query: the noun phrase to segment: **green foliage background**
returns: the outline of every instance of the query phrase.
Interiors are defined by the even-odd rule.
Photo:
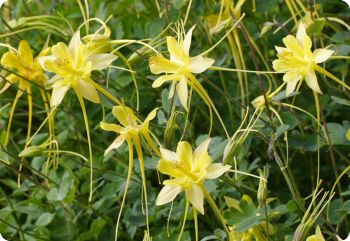
[[[0,232],[7,240],[80,240],[114,240],[116,219],[124,189],[128,162],[128,150],[126,145],[104,157],[104,151],[116,137],[112,134],[102,131],[99,126],[100,121],[111,123],[116,122],[111,113],[112,104],[103,96],[101,105],[86,103],[91,131],[94,157],[93,200],[89,204],[89,164],[80,158],[69,155],[60,155],[56,169],[52,166],[46,177],[45,155],[25,158],[22,173],[22,185],[18,189],[17,178],[20,161],[18,155],[24,148],[27,124],[27,101],[24,97],[19,101],[11,130],[10,144],[4,147],[4,141],[10,105],[16,93],[14,86],[0,96],[0,128],[1,132],[0,165]],[[328,146],[323,135],[317,133],[317,125],[305,114],[285,108],[277,109],[286,125],[282,126],[273,118],[274,129],[270,127],[267,111],[255,128],[257,132],[250,135],[244,143],[239,143],[235,151],[238,170],[256,174],[258,168],[267,165],[269,170],[268,187],[269,202],[265,208],[259,208],[257,198],[258,180],[249,176],[229,174],[217,181],[206,181],[206,187],[215,199],[229,226],[234,226],[239,233],[261,225],[267,221],[271,224],[271,240],[293,240],[294,233],[301,220],[310,201],[309,196],[316,186],[317,152],[317,135],[321,135],[320,155],[322,187],[329,191],[342,171],[349,166],[350,141],[346,139],[346,133],[350,126],[350,94],[339,88],[323,76],[317,75],[323,94],[320,98],[322,113],[322,124],[327,127],[332,144]],[[49,37],[50,45],[62,41],[68,43],[72,35],[65,21],[68,21],[75,30],[83,21],[80,9],[76,1],[11,1],[1,9],[0,42],[16,47],[21,39],[27,39],[37,54]],[[174,34],[170,29],[163,31],[170,24],[184,17],[189,2],[178,0],[136,0],[104,1],[89,1],[90,16],[104,20],[113,15],[107,24],[112,30],[111,39],[151,39],[159,36],[162,44],[156,46],[157,50],[166,52],[165,36]],[[140,106],[138,116],[142,119],[155,107],[161,107],[156,119],[151,123],[151,128],[166,148],[174,150],[183,130],[186,116],[179,103],[175,105],[180,112],[169,130],[172,101],[167,99],[168,88],[152,89],[151,84],[156,77],[149,72],[149,52],[144,52],[135,44],[121,50],[124,56],[136,55],[130,63],[135,70],[140,92]],[[292,16],[283,0],[255,0],[256,11],[253,6],[254,1],[247,0],[241,9],[246,15],[243,21],[249,33],[259,47],[268,66],[258,59],[261,70],[272,69],[271,61],[276,58],[275,45],[281,46],[286,33],[282,31],[272,32]],[[149,198],[150,224],[153,241],[176,240],[181,228],[185,203],[183,194],[176,199],[173,205],[155,206],[155,199],[162,186],[158,180],[156,168],[158,159],[146,152],[146,169]],[[310,2],[324,21],[316,21],[309,31],[318,47],[330,45],[337,51],[336,55],[350,56],[350,32],[340,24],[327,20],[332,16],[349,23],[350,11],[346,4],[339,0],[318,0],[312,1],[301,1],[310,9]],[[242,98],[236,73],[209,70],[198,77],[218,108],[230,134],[234,133],[242,121]],[[55,117],[56,136],[60,150],[70,150],[88,157],[88,149],[80,106],[74,94],[71,90],[64,100]],[[347,173],[340,181],[329,207],[329,217],[325,211],[317,221],[328,240],[335,240],[335,234],[345,237],[350,230],[348,215],[350,211],[350,196],[349,179]],[[120,240],[142,240],[144,236],[145,220],[141,203],[141,178],[136,164],[120,228]],[[206,17],[220,12],[220,1],[206,0],[193,0],[187,28],[195,24],[191,55],[198,54],[211,47],[223,36],[223,32],[213,36],[209,34]],[[136,108],[136,94],[130,73],[122,70],[95,72],[93,79],[104,86],[109,81],[108,90],[115,96],[123,99],[127,105]],[[209,127],[209,114],[203,102],[193,93],[192,110],[184,139],[196,146],[206,137]],[[292,196],[282,173],[271,154],[273,142],[279,144],[282,151],[286,148],[282,133],[287,130],[289,134],[289,167],[300,195],[298,200]],[[225,240],[225,233],[210,207],[205,203],[205,215],[199,217],[199,233],[202,240]],[[217,162],[221,161],[227,141],[219,122],[215,120],[209,152]],[[235,68],[228,41],[224,41],[208,55],[216,60],[214,65]],[[316,115],[312,92],[304,83],[293,104]],[[328,71],[349,83],[349,60],[331,60],[325,65]],[[33,30],[11,34],[18,30],[26,28],[26,17],[39,15],[58,16],[54,19],[40,18],[42,22],[48,21],[59,28],[37,28],[40,24],[35,22]],[[248,90],[245,94],[250,101],[262,94],[256,73],[248,73]],[[37,129],[46,117],[41,99],[34,100],[33,131]],[[238,29],[248,70],[256,70],[249,46],[242,33]],[[194,240],[194,225],[190,214],[182,240]],[[32,145],[38,145],[49,136],[47,130],[43,130],[35,138]],[[282,81],[282,74],[269,76],[275,89]],[[225,196],[238,200],[236,208],[227,204]],[[296,28],[291,20],[284,28],[293,34]],[[261,36],[261,31],[269,22],[273,28]],[[124,62],[119,59],[115,65],[126,67]],[[268,79],[264,76],[264,87],[268,90]],[[245,195],[251,196],[252,202],[241,198]],[[167,219],[172,207],[168,230]],[[293,98],[282,100],[291,104]],[[163,13],[160,18],[157,3]],[[7,52],[7,48],[0,48],[1,53]],[[34,96],[39,92],[33,88]],[[91,24],[92,29],[99,27]]]

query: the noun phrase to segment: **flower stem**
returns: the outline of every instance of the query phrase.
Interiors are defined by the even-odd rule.
[[[89,151],[90,169],[90,185],[89,202],[93,201],[92,200],[92,196],[93,188],[92,190],[93,184],[93,161],[92,150],[89,127],[88,118],[84,102],[83,98],[79,95],[77,94],[78,99],[80,103],[83,114],[86,131],[88,144]]]

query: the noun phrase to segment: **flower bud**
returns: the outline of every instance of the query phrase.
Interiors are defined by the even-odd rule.
[[[262,207],[266,204],[267,194],[268,189],[267,191],[266,169],[266,165],[263,170],[259,169],[258,170],[258,171],[260,175],[259,185],[257,195],[258,202],[260,207]]]
[[[37,146],[29,146],[31,147],[26,147],[24,150],[19,153],[18,157],[22,158],[29,157],[33,157],[41,155],[43,150],[42,149],[41,147]]]

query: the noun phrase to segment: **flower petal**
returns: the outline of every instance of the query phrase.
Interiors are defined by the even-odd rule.
[[[201,73],[208,69],[211,65],[212,66],[215,61],[214,59],[209,58],[205,58],[200,55],[193,57],[190,58],[189,70],[193,73]]]
[[[79,51],[80,47],[82,44],[80,35],[80,31],[79,30],[75,32],[69,44],[69,50],[73,57],[74,56],[75,56],[74,58],[75,60],[76,55]]]
[[[204,215],[204,209],[203,205],[204,201],[204,196],[203,192],[202,187],[196,184],[192,184],[191,188],[187,189],[186,190],[186,196],[187,198],[191,203],[195,209],[203,215]]]
[[[157,78],[152,84],[152,88],[157,88],[161,86],[166,82],[171,80],[175,80],[179,78],[180,78],[180,76],[172,74],[170,75],[163,75]]]
[[[275,46],[275,48],[277,52],[277,53],[281,53],[287,51],[288,51],[288,49],[283,47]]]
[[[51,66],[53,66],[52,65],[56,59],[57,58],[53,55],[48,55],[50,56],[43,56],[38,58],[39,63],[44,70],[50,72],[56,72],[56,71],[52,71],[52,67],[50,71],[48,68],[47,70],[46,63],[48,61],[52,62],[51,63],[50,67]],[[54,69],[56,70],[56,68]]]
[[[118,106],[114,106],[112,110],[112,112],[115,118],[125,127],[130,125],[135,125],[136,123],[137,118],[134,113],[132,109],[124,105],[120,105]]]
[[[182,63],[184,58],[185,58],[184,52],[182,47],[181,47],[177,41],[174,37],[169,36],[165,39],[167,40],[167,44],[168,50],[170,54],[170,61],[174,61],[178,63]]]
[[[326,49],[317,49],[313,52],[314,58],[315,63],[321,63],[327,60],[335,51]]]
[[[162,159],[169,161],[178,161],[179,159],[178,155],[177,154],[177,153],[171,151],[163,148],[161,147],[160,146],[160,150],[162,157]]]
[[[187,80],[185,76],[182,76],[180,81],[179,82],[176,87],[176,91],[180,101],[185,110],[188,111],[187,103],[188,97],[188,93]]]
[[[53,106],[59,105],[62,101],[66,93],[70,88],[70,86],[68,85],[64,85],[59,82],[57,82],[53,87],[52,95],[51,96],[50,105]]]
[[[21,40],[19,45],[18,50],[19,57],[24,63],[25,61],[25,65],[30,66],[33,64],[33,55],[32,50],[29,45],[27,41],[23,40]]]
[[[300,23],[297,30],[296,37],[297,40],[302,47],[303,45],[304,50],[310,50],[312,46],[312,42],[309,36],[307,35],[305,27],[302,23]]]
[[[192,33],[196,25],[195,25],[190,28],[190,29],[186,34],[184,39],[183,46],[184,53],[188,56],[189,56],[189,52],[191,44]]]
[[[90,58],[87,60],[92,62],[92,70],[101,70],[106,68],[114,61],[118,58],[118,56],[111,54],[98,54],[94,55],[93,54]]]
[[[180,160],[184,163],[185,167],[187,170],[191,170],[192,169],[193,157],[193,151],[191,146],[188,142],[184,141],[182,141],[178,143],[176,153]]]
[[[181,186],[173,186],[167,185],[165,186],[164,186],[158,195],[157,199],[156,200],[156,205],[162,205],[170,202],[174,200],[175,198],[182,190]]]
[[[144,121],[145,122],[143,123],[148,122],[152,120],[156,117],[158,108],[153,109],[150,113],[149,113]]]
[[[289,35],[284,38],[283,37],[283,41],[288,50],[290,51],[297,56],[303,58],[304,56],[304,50],[299,43],[295,37],[291,35]]]
[[[1,65],[4,66],[8,68],[12,68],[16,69],[19,65],[20,64],[20,60],[19,58],[14,52],[10,51],[5,53],[4,53],[1,59]]]
[[[105,157],[111,150],[119,148],[124,142],[125,141],[125,137],[122,135],[119,136],[119,137],[115,139],[109,147],[105,150],[104,155]]]
[[[161,159],[159,162],[157,167],[158,171],[162,173],[170,176],[174,178],[179,178],[177,179],[172,179],[169,181],[176,180],[182,180],[186,177],[184,173],[173,165],[176,163],[172,160],[169,160]]]
[[[119,131],[123,128],[119,125],[115,124],[111,124],[103,122],[100,122],[100,125],[101,129],[102,129],[106,131],[111,131],[119,133]]]
[[[206,179],[214,179],[219,177],[232,168],[231,167],[230,165],[223,165],[220,163],[212,163],[207,169]]]
[[[287,97],[292,93],[293,93],[298,83],[298,81],[293,81],[295,82],[287,82],[286,91],[286,97]]]
[[[53,54],[56,58],[60,58],[61,59],[69,62],[72,63],[72,56],[66,44],[62,42],[61,42],[59,43],[58,43],[51,48],[52,56]]]
[[[319,86],[318,83],[315,71],[311,70],[306,73],[305,80],[307,84],[312,90],[321,94],[322,94],[322,91],[321,91]]]
[[[168,97],[168,99],[174,98],[173,97],[175,93],[176,81],[172,81],[169,92]]]
[[[150,70],[153,74],[166,73],[176,73],[180,67],[180,65],[175,62],[169,60],[165,58],[160,54],[153,56],[150,59]]]
[[[72,86],[77,94],[80,95],[90,101],[94,103],[100,103],[100,99],[96,89],[91,79],[77,79],[73,86]]]
[[[208,138],[199,145],[194,152],[193,161],[193,167],[192,171],[195,172],[201,172],[207,169],[211,163],[212,162],[212,158],[209,155],[207,149],[208,151],[208,146],[210,142],[210,140],[212,139]]]

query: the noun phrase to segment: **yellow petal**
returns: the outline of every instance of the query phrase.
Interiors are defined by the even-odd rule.
[[[105,150],[104,155],[106,156],[111,150],[119,148],[124,142],[125,140],[125,136],[121,135],[116,139],[115,139],[109,147]]]
[[[156,117],[158,108],[156,108],[152,110],[148,115],[144,121],[144,122],[148,122],[152,120]]]
[[[207,169],[206,179],[214,179],[219,177],[232,168],[231,167],[230,165],[223,165],[220,163],[212,163]]]
[[[312,46],[312,42],[308,35],[307,34],[305,28],[305,27],[302,23],[300,24],[299,24],[296,35],[296,38],[300,45],[303,46],[304,50],[310,50]]]
[[[313,52],[314,58],[315,63],[321,63],[327,60],[334,52],[333,50],[323,49],[317,49]]]
[[[6,67],[9,68],[16,68],[20,67],[20,61],[18,57],[14,52],[11,51],[4,53],[1,59],[1,65]]]
[[[275,46],[275,48],[277,52],[277,53],[281,53],[285,51],[288,51],[288,49],[283,47]]]
[[[178,75],[170,74],[172,75],[163,75],[159,77],[152,83],[152,87],[155,88],[157,88],[163,85],[165,82],[178,79],[181,77]]]
[[[196,25],[192,26],[190,30],[186,33],[183,44],[183,50],[186,55],[189,56],[189,52],[191,44],[192,33]]]
[[[118,105],[120,106],[114,106],[112,110],[112,112],[116,119],[124,126],[134,125],[138,124],[136,122],[137,119],[133,111],[133,110],[128,107],[123,105]]]
[[[184,178],[185,176],[185,175],[182,171],[177,168],[176,167],[176,163],[170,160],[161,159],[159,162],[157,167],[158,171],[162,173],[170,176],[174,178]]]
[[[92,70],[101,70],[106,68],[114,61],[118,58],[118,56],[111,54],[97,54],[92,56],[87,60],[92,62]]]
[[[70,88],[70,86],[66,85],[62,85],[58,82],[57,84],[53,86],[53,89],[50,102],[50,105],[53,106],[59,105],[62,101],[66,93]]]
[[[294,36],[290,35],[286,36],[288,37],[283,38],[283,41],[285,45],[288,49],[290,51],[297,56],[303,58],[304,56],[304,50],[300,45]]]
[[[66,44],[61,42],[52,47],[51,50],[52,54],[57,58],[59,58],[66,61],[70,63],[72,63],[72,57],[70,52]]]
[[[286,94],[287,98],[291,93],[293,93],[298,83],[298,81],[293,81],[295,82],[287,82],[286,90]]]
[[[309,236],[306,240],[307,241],[319,241],[317,237],[315,236],[317,235],[311,235],[313,236]]]
[[[152,56],[150,59],[150,70],[153,74],[168,73],[176,73],[180,67],[178,64],[165,58],[160,54],[158,55]]]
[[[322,93],[318,84],[318,83],[315,71],[313,70],[311,70],[306,73],[305,80],[307,84],[312,90],[321,94],[322,94]]]
[[[178,161],[179,159],[178,155],[177,154],[177,153],[171,151],[163,148],[161,146],[160,151],[162,155],[162,157],[164,160],[173,161]]]
[[[316,236],[318,241],[325,241],[324,237],[323,236],[319,226],[317,226],[316,229]]]
[[[176,81],[172,81],[169,92],[168,97],[168,99],[174,98],[173,97],[175,93],[176,85]]]
[[[208,69],[211,65],[212,66],[215,61],[214,59],[209,58],[205,58],[199,55],[195,57],[191,57],[190,60],[189,68],[190,72],[195,73],[201,73]]]
[[[181,186],[173,186],[167,185],[163,187],[158,196],[156,200],[156,205],[162,205],[170,202],[174,200],[176,197],[182,190]]]
[[[75,83],[72,86],[77,94],[81,96],[94,103],[100,103],[100,99],[96,89],[95,88],[93,81],[90,79],[77,79]]]
[[[191,188],[185,190],[186,192],[186,197],[191,203],[196,210],[203,215],[204,215],[204,209],[203,205],[204,201],[204,196],[203,192],[202,187],[196,184],[192,184]]]
[[[187,80],[185,76],[182,76],[181,80],[179,82],[176,87],[176,91],[180,101],[185,110],[188,111],[187,103],[188,97],[188,93]]]
[[[212,139],[208,138],[199,145],[194,152],[193,169],[192,171],[195,172],[201,172],[208,168],[212,161],[212,159],[209,155],[207,149],[208,151],[208,146],[210,142],[210,140]]]
[[[167,40],[167,44],[168,50],[170,54],[170,61],[174,61],[178,63],[182,63],[185,58],[184,51],[177,41],[174,37],[169,36],[165,39]]]
[[[122,127],[116,124],[111,124],[103,122],[100,122],[100,125],[101,129],[105,130],[106,131],[111,131],[119,133],[119,132],[122,128]]]
[[[80,51],[81,51],[81,46],[83,45],[81,41],[80,34],[80,30],[76,31],[71,40],[69,44],[69,51],[73,57],[73,59],[77,59]]]
[[[187,142],[186,141],[182,141],[178,143],[176,153],[183,164],[184,162],[185,167],[187,170],[191,170],[192,169],[193,157],[193,153],[191,145]]]
[[[24,40],[20,41],[20,42],[18,50],[20,59],[26,64],[24,65],[31,66],[33,63],[33,55],[32,50],[29,45],[27,41]]]

